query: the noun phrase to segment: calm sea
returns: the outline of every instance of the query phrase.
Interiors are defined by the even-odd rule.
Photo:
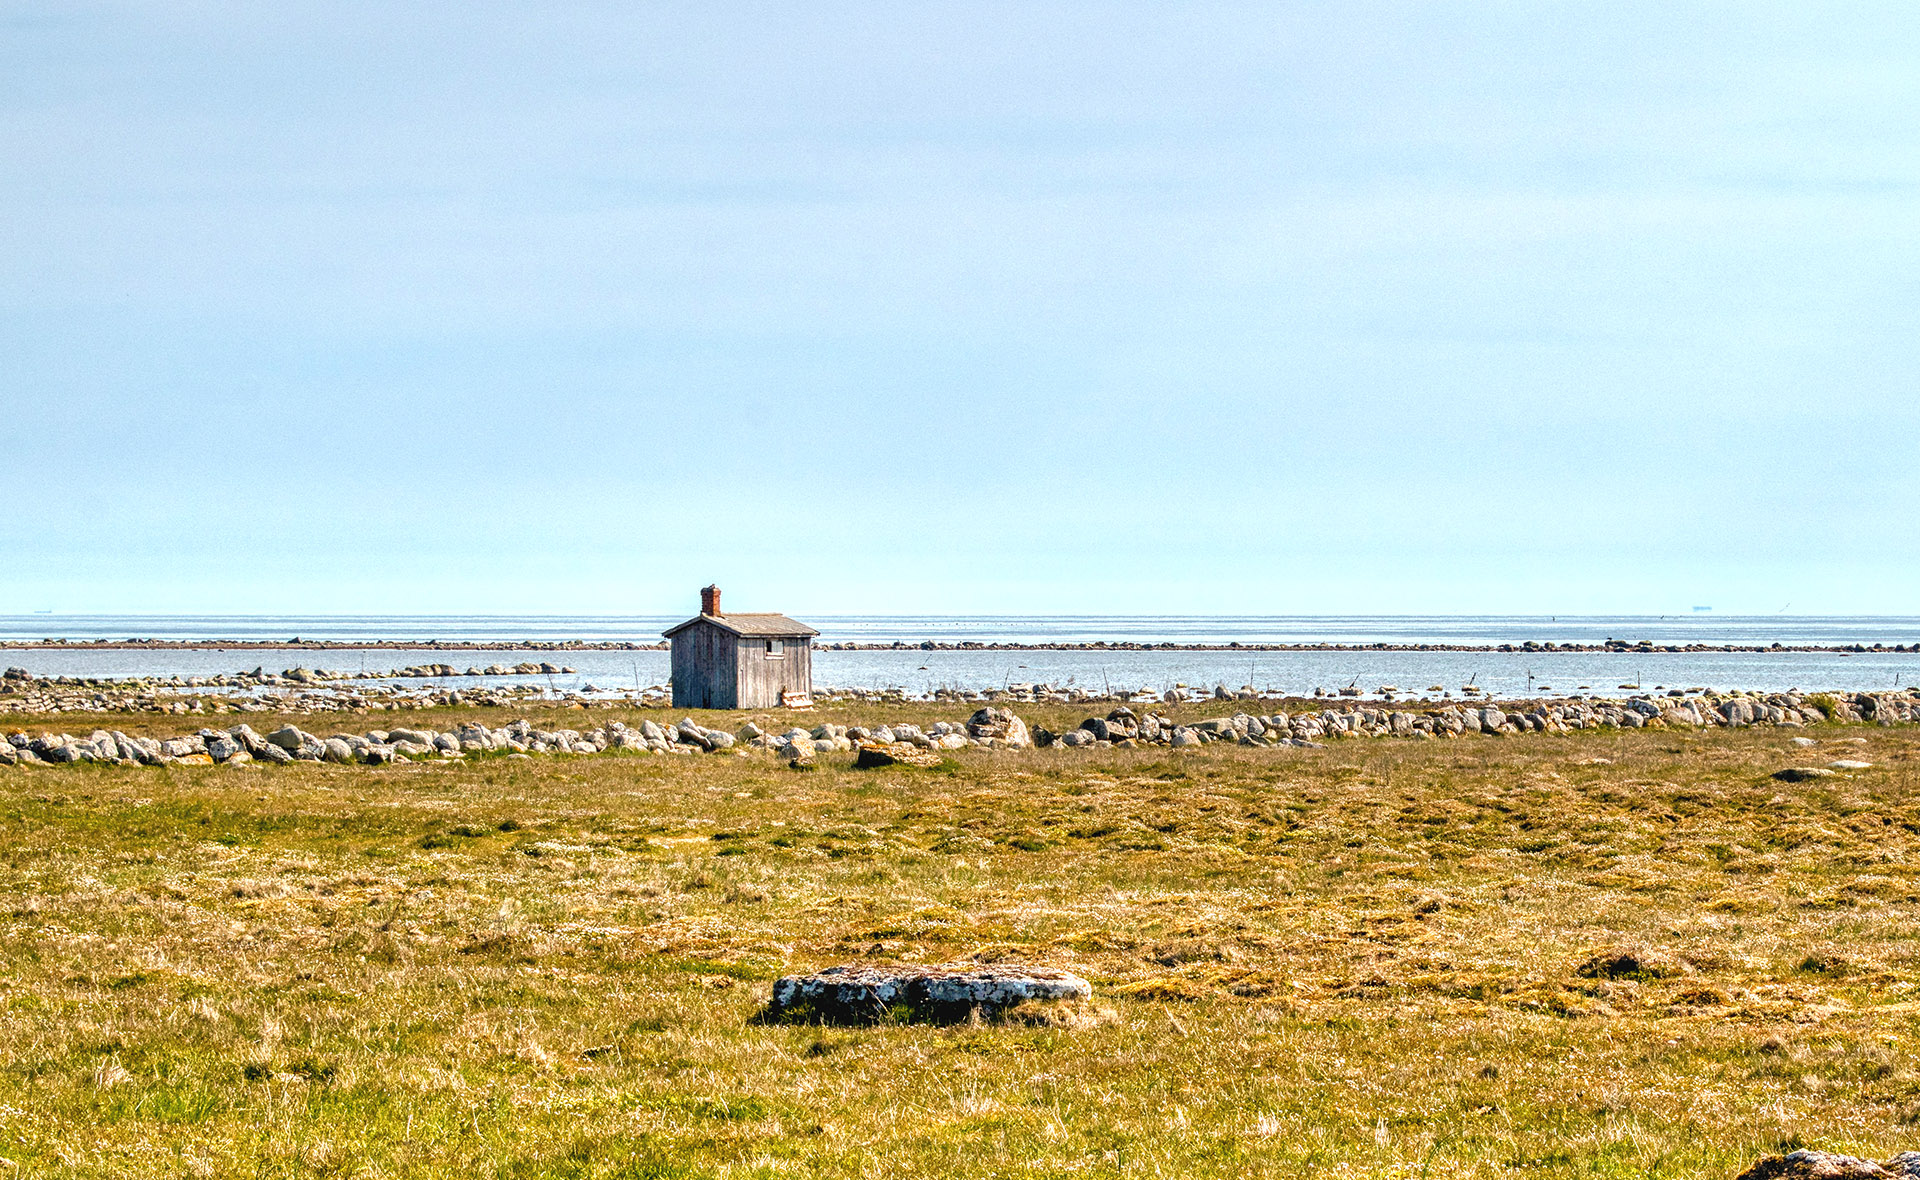
[[[1920,643],[1920,617],[1814,616],[1726,616],[1698,613],[1662,616],[912,616],[806,615],[805,620],[822,631],[822,641],[1079,643],[1101,641],[1216,643],[1394,643],[1491,644],[1536,641],[1599,643],[1611,638],[1661,643],[1832,645]],[[571,640],[652,642],[685,616],[253,616],[0,614],[0,640],[56,638],[83,639],[265,640],[506,642]]]
[[[1877,691],[1920,684],[1920,653],[1666,653],[1375,651],[930,651],[908,650],[817,652],[814,677],[819,687],[902,688],[919,694],[941,687],[976,689],[1030,682],[1095,689],[1242,686],[1299,694],[1354,686],[1369,693],[1387,685],[1414,694],[1472,686],[1500,695],[1606,694],[1676,688]],[[1920,617],[1727,617],[1703,614],[1675,616],[1194,617],[1190,616],[807,616],[826,642],[1083,642],[1496,644],[1525,642],[1600,643],[1610,638],[1663,644],[1908,645],[1920,643]],[[243,640],[497,642],[568,640],[652,641],[682,617],[405,616],[253,617],[0,615],[0,638]],[[219,649],[199,650],[0,650],[0,661],[45,676],[188,676],[301,665],[351,671],[383,671],[410,664],[447,663],[462,668],[523,661],[529,654],[507,650]],[[560,690],[622,691],[666,682],[666,653],[588,650],[548,657],[577,671],[551,677],[455,678],[451,684],[534,683]]]

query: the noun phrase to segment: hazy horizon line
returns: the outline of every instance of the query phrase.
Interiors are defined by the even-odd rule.
[[[796,613],[831,619],[1423,619],[1440,618],[1571,619],[1891,619],[1920,620],[1920,615],[1861,612],[1808,613],[1785,611],[1762,613],[1723,612],[1698,608],[1680,611],[1553,612],[1549,611],[1292,613],[1082,612],[833,612],[802,610]],[[48,611],[0,612],[0,619],[290,619],[313,620],[344,619],[656,619],[689,617],[685,610],[624,613],[472,611],[468,612],[174,612]]]

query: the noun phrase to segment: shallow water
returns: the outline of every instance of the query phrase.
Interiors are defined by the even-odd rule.
[[[1486,644],[1540,642],[1599,644],[1613,638],[1660,643],[1831,645],[1920,643],[1920,617],[1822,616],[1725,616],[1703,613],[1661,616],[922,616],[802,615],[822,632],[822,642],[1089,642]],[[237,616],[0,614],[0,640],[69,639],[273,640],[477,642],[564,641],[659,641],[661,631],[688,616]]]
[[[901,688],[918,694],[942,687],[975,690],[1030,682],[1095,690],[1252,685],[1258,689],[1306,695],[1353,685],[1368,693],[1385,685],[1416,696],[1435,685],[1457,693],[1468,684],[1500,696],[1624,695],[1623,684],[1653,689],[1704,687],[1719,689],[1877,691],[1920,684],[1920,653],[1674,653],[1375,651],[925,651],[921,650],[816,651],[815,687]],[[301,665],[343,671],[385,671],[414,664],[443,663],[459,668],[544,660],[576,668],[574,675],[449,678],[443,681],[397,681],[467,688],[492,684],[532,684],[560,691],[624,691],[666,683],[667,652],[583,650],[543,653],[503,650],[279,649],[165,650],[20,649],[0,652],[0,662],[44,676],[206,676],[264,668],[274,672]]]

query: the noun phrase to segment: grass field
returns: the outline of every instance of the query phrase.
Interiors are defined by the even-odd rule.
[[[57,1177],[1299,1176],[1730,1176],[1781,1144],[1814,1144],[1880,1157],[1919,1143],[1920,731],[1856,728],[1811,731],[1829,745],[1810,755],[1777,731],[1634,731],[1422,742],[1354,740],[1317,750],[964,751],[937,769],[852,772],[845,754],[796,771],[766,756],[485,758],[450,765],[0,769],[0,1158],[0,1174]],[[749,1023],[775,975],[844,960],[1048,962],[1086,974],[1115,1019],[1095,1027],[767,1027]],[[1872,761],[1874,769],[1792,786],[1767,777],[1782,766],[1837,758]],[[835,721],[959,718],[927,707],[820,713]],[[1058,728],[1079,718],[1035,709],[1028,719]]]

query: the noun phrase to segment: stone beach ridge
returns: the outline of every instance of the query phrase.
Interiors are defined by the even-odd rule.
[[[1611,728],[1798,728],[1819,724],[1909,724],[1920,720],[1920,692],[1830,694],[1817,699],[1788,694],[1664,699],[1643,696],[1611,701],[1473,703],[1416,711],[1360,705],[1255,715],[1246,712],[1187,723],[1122,705],[1063,734],[1032,728],[1008,709],[990,705],[977,710],[967,721],[861,727],[827,723],[772,733],[749,721],[733,732],[702,726],[689,717],[672,726],[645,719],[634,727],[615,720],[590,729],[540,730],[524,719],[496,728],[472,721],[446,731],[407,727],[319,736],[288,723],[263,737],[245,723],[162,740],[97,729],[86,735],[14,732],[0,743],[0,766],[99,763],[148,766],[310,762],[377,765],[493,754],[520,757],[548,754],[595,755],[622,752],[654,756],[763,750],[796,764],[825,753],[897,750],[903,756],[869,761],[869,765],[919,761],[925,753],[969,749],[1195,747],[1221,742],[1242,746],[1319,748],[1329,741],[1369,738],[1422,740]]]
[[[1417,642],[1223,642],[1105,640],[1091,641],[816,641],[815,651],[980,651],[1331,652],[1586,653],[1672,653],[1819,654],[1920,653],[1920,644],[1848,643],[1843,644],[1725,643],[1658,644],[1648,640],[1635,641],[1611,639],[1598,643],[1539,641],[1464,644]],[[315,640],[296,637],[285,640],[241,639],[0,639],[0,651],[71,650],[178,650],[201,651],[297,649],[319,651],[666,651],[669,645],[661,641],[594,640]]]
[[[667,682],[629,688],[600,688],[589,682],[570,689],[555,685],[551,677],[578,675],[573,666],[532,660],[462,666],[433,662],[380,670],[330,670],[301,666],[270,673],[264,666],[246,672],[131,676],[37,675],[17,666],[0,669],[0,713],[41,716],[62,713],[271,713],[308,715],[369,709],[377,711],[469,706],[500,707],[541,704],[588,708],[651,707],[668,705],[673,691]],[[1111,686],[1099,690],[1067,683],[1012,683],[992,688],[939,687],[917,692],[905,688],[815,687],[815,701],[881,704],[944,702],[1067,704],[1114,702],[1125,704],[1178,703],[1209,699],[1304,700],[1307,694],[1244,686],[1237,690],[1180,684],[1164,689]],[[1437,687],[1422,694],[1385,686],[1370,693],[1353,686],[1330,691],[1315,688],[1311,700],[1375,701],[1424,710],[1443,703],[1481,704],[1493,698],[1468,684],[1458,697]],[[1721,694],[1703,686],[1668,690],[1656,685],[1652,693],[1672,697],[1776,696],[1801,700],[1833,693],[1826,691],[1734,689]],[[1510,700],[1609,700],[1583,686],[1574,694],[1537,693]],[[498,684],[501,677],[522,677],[521,683]],[[1639,691],[1640,685],[1620,684],[1619,689]],[[464,685],[450,683],[464,679],[484,682]]]

